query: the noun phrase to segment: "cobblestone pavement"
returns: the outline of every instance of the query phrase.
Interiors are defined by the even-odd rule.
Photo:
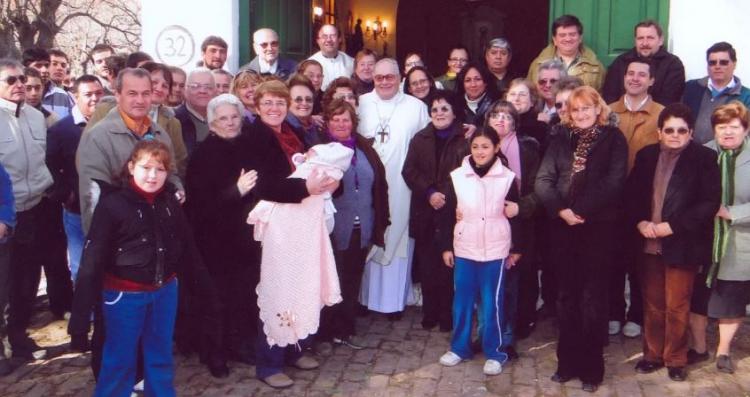
[[[358,320],[357,328],[369,348],[358,351],[336,346],[330,357],[319,357],[322,364],[320,370],[304,371],[289,369],[288,374],[296,381],[294,386],[283,391],[274,390],[254,378],[254,368],[243,364],[230,363],[231,376],[220,380],[212,378],[196,357],[187,358],[176,354],[176,384],[179,396],[360,396],[364,397],[395,396],[591,396],[581,390],[579,381],[573,380],[563,386],[548,380],[556,367],[555,346],[556,330],[553,318],[542,321],[531,337],[518,343],[520,359],[506,366],[501,375],[489,377],[482,374],[483,360],[481,356],[452,368],[440,367],[438,360],[448,346],[448,333],[423,330],[420,325],[421,313],[419,308],[409,306],[402,320],[390,324],[383,315],[372,314]],[[622,336],[611,337],[606,352],[606,379],[594,396],[750,396],[750,324],[745,324],[740,331],[733,355],[737,371],[733,376],[716,372],[713,360],[690,368],[688,382],[670,382],[664,369],[648,375],[637,375],[632,368],[640,357],[640,339],[629,339]],[[64,321],[53,321],[49,313],[44,312],[36,316],[33,337],[50,351],[48,359],[22,364],[10,375],[0,379],[0,396],[91,396],[94,384],[88,365],[89,355],[68,353]],[[712,329],[709,344],[715,346],[716,333]]]

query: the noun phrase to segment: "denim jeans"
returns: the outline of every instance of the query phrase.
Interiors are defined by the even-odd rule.
[[[65,232],[67,239],[68,261],[72,280],[75,285],[78,269],[80,264],[85,238],[82,228],[81,221],[81,215],[63,209],[63,223]]]
[[[503,302],[501,306],[504,309],[500,315],[500,319],[502,332],[502,348],[512,347],[515,341],[514,336],[514,328],[517,316],[519,292],[519,284],[521,272],[517,265],[510,269],[505,271],[505,275],[502,288],[503,292]]]
[[[282,373],[285,364],[293,364],[303,356],[303,352],[307,347],[311,346],[314,340],[314,335],[310,335],[304,339],[299,340],[296,345],[289,345],[282,347],[275,345],[272,346],[268,344],[266,336],[263,329],[263,324],[262,320],[258,319],[258,330],[256,338],[256,377],[261,380],[278,373]]]
[[[471,358],[472,352],[470,344],[473,309],[478,294],[481,302],[477,307],[478,315],[482,319],[481,334],[483,351],[487,359],[493,359],[503,363],[507,360],[507,355],[499,350],[502,344],[501,334],[502,302],[502,279],[504,275],[504,260],[497,260],[486,262],[482,262],[456,257],[454,269],[454,282],[455,290],[453,304],[453,333],[451,339],[451,351],[465,359]]]
[[[178,284],[176,280],[172,280],[156,291],[146,292],[127,292],[108,290],[103,291],[103,312],[106,331],[101,368],[94,395],[98,397],[129,397],[136,381],[136,365],[139,340],[143,351],[145,385],[144,390],[146,396],[177,396],[173,385],[174,371],[172,343],[176,313]]]

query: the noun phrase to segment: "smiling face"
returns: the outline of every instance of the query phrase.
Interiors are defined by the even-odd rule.
[[[346,87],[337,87],[333,95],[333,99],[342,99],[351,105],[356,109],[357,107],[356,94],[350,88]]]
[[[386,100],[395,96],[399,89],[399,80],[400,76],[396,67],[390,62],[385,62],[381,61],[376,64],[374,72],[375,90],[376,94],[382,99]]]
[[[658,130],[658,137],[661,144],[666,147],[672,149],[680,149],[686,146],[692,138],[693,130],[690,129],[687,123],[683,118],[671,117],[664,121],[664,124],[662,128]]]
[[[650,68],[648,64],[637,62],[631,62],[628,66],[624,79],[624,86],[627,94],[633,96],[638,96],[646,94],[648,90],[654,83],[654,79],[650,74]]]
[[[315,64],[309,64],[305,69],[302,74],[310,80],[312,84],[316,91],[320,91],[322,85],[323,79],[323,73],[322,68]]]
[[[237,95],[241,102],[242,102],[246,109],[253,110],[255,109],[254,98],[254,94],[257,84],[252,83],[251,81],[236,88]]]
[[[424,66],[424,64],[422,60],[419,55],[415,54],[413,54],[404,60],[404,74],[407,74],[413,67],[418,66]]]
[[[560,55],[570,57],[575,56],[578,52],[582,41],[582,37],[576,26],[562,26],[557,28],[553,38],[553,43]]]
[[[147,116],[152,103],[152,85],[149,77],[140,77],[129,74],[122,77],[122,90],[115,94],[119,109],[128,116],[136,120],[140,120]]]
[[[97,104],[104,94],[103,88],[99,82],[81,82],[78,87],[78,91],[75,95],[75,99],[76,105],[87,120],[90,118],[94,111]]]
[[[498,134],[501,139],[505,137],[514,131],[515,131],[514,123],[512,115],[507,112],[508,111],[499,110],[489,113],[489,119],[488,117],[489,124]]]
[[[337,29],[333,26],[329,25],[323,25],[318,33],[317,40],[316,40],[319,47],[324,56],[329,57],[335,57],[338,55],[339,39],[338,33]]]
[[[514,84],[509,90],[506,96],[506,100],[512,103],[516,110],[519,114],[523,114],[529,111],[532,105],[529,88],[524,84]]]
[[[239,135],[241,128],[242,121],[241,120],[241,116],[236,106],[229,104],[224,104],[217,107],[214,111],[214,117],[210,125],[212,131],[222,138],[227,139],[232,139]]]
[[[601,113],[602,110],[600,106],[580,100],[570,104],[570,112],[574,127],[584,129],[589,128],[596,124],[598,117]]]
[[[430,91],[430,81],[427,76],[422,70],[417,70],[410,74],[410,75],[408,84],[412,95],[420,99],[426,98]]]
[[[304,120],[308,119],[312,115],[314,98],[312,91],[308,88],[302,85],[295,85],[290,88],[290,95],[292,100],[289,112],[290,112],[299,119]]]
[[[275,31],[268,29],[261,29],[254,34],[253,39],[253,48],[260,59],[269,64],[273,64],[278,59],[279,51],[279,38]]]
[[[537,81],[537,87],[542,97],[548,105],[552,105],[554,101],[554,97],[553,88],[555,84],[560,80],[561,76],[560,70],[556,69],[542,69],[539,74]]]
[[[721,148],[727,150],[731,150],[739,148],[741,146],[748,134],[748,130],[743,126],[741,120],[738,118],[734,118],[727,123],[723,123],[715,125],[714,129],[716,141]]]
[[[495,146],[490,139],[484,136],[476,136],[470,143],[471,156],[477,166],[481,167],[489,164],[501,147],[499,145]]]
[[[647,58],[657,53],[663,44],[663,37],[659,36],[658,32],[655,26],[648,26],[646,27],[637,27],[635,35],[635,44],[637,53],[642,57]]]
[[[736,65],[731,59],[729,52],[725,51],[715,52],[709,54],[708,59],[708,72],[709,76],[714,83],[722,87],[728,84],[733,79],[733,75]]]
[[[328,122],[328,129],[332,137],[340,141],[346,140],[351,138],[352,133],[353,129],[353,121],[351,115],[349,111],[343,111],[342,113],[332,116]]]
[[[172,106],[181,104],[184,100],[184,94],[186,82],[186,75],[182,73],[174,72],[172,74],[173,82],[170,94],[169,101]]]
[[[186,101],[193,109],[200,110],[205,109],[209,101],[216,96],[216,84],[213,75],[209,72],[200,72],[198,73],[193,73],[189,76],[186,94]]]
[[[164,186],[168,173],[166,168],[163,163],[157,160],[151,154],[143,154],[134,162],[132,161],[128,162],[128,169],[136,186],[147,193],[154,193],[158,191]]]
[[[468,62],[468,54],[466,50],[462,49],[453,49],[450,54],[447,62],[448,66],[448,71],[452,72],[456,74],[460,73],[463,68]]]
[[[376,61],[375,57],[372,55],[365,55],[360,58],[356,65],[355,72],[359,79],[365,82],[370,82],[373,80],[373,76],[374,68]]]
[[[454,121],[456,117],[451,104],[444,99],[438,99],[432,103],[430,110],[431,120],[434,127],[439,130],[448,128]]]
[[[214,79],[216,85],[217,95],[229,93],[231,85],[232,76],[230,74],[218,73],[213,73]]]
[[[475,100],[485,93],[486,89],[486,85],[481,75],[477,69],[471,68],[465,74],[463,83],[465,92],[467,97],[471,100]]]
[[[279,129],[287,115],[288,105],[285,98],[269,94],[264,94],[256,105],[256,108],[261,121],[273,129]]]

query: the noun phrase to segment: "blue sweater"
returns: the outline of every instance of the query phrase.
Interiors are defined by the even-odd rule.
[[[5,224],[10,228],[14,228],[16,224],[15,204],[11,180],[9,175],[1,163],[0,165],[0,222]],[[4,243],[7,239],[7,238],[0,239],[0,243]]]

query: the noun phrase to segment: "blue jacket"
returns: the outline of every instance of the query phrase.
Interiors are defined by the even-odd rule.
[[[0,163],[0,223],[4,223],[11,229],[15,227],[16,223],[15,203],[10,176],[2,165]],[[0,240],[0,243],[7,241],[7,237]]]

